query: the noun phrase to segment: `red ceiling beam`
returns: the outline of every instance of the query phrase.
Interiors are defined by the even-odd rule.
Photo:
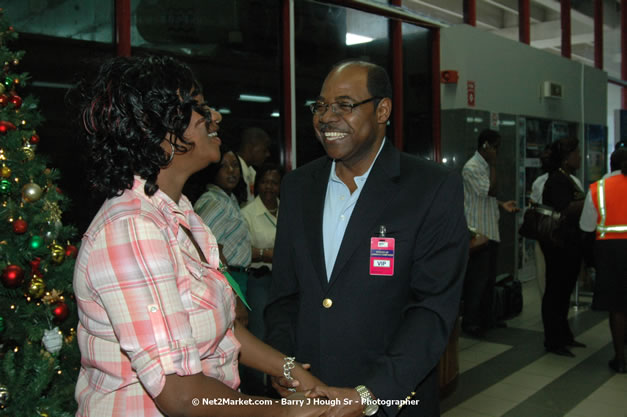
[[[463,15],[464,23],[474,26],[476,26],[476,0],[463,0]]]
[[[528,45],[530,44],[530,0],[518,0],[519,20],[519,41]]]
[[[116,50],[116,54],[119,56],[131,56],[131,32],[130,28],[131,24],[131,0],[115,0],[115,14]]]
[[[404,114],[403,75],[403,51],[402,28],[402,22],[398,20],[390,20],[391,29],[392,63],[393,97],[393,105],[392,120],[394,136],[393,138],[394,144],[398,149],[403,150],[404,144],[403,133],[404,129],[403,112]],[[401,0],[390,0],[389,4],[393,6],[401,6]]]
[[[603,0],[594,0],[594,47],[595,67],[603,70]]]
[[[621,26],[620,30],[621,34],[621,77],[623,81],[627,81],[627,0],[621,0]],[[627,88],[623,86],[622,93],[622,109],[627,109]]]
[[[562,32],[561,41],[561,55],[567,58],[571,58],[571,0],[560,0],[561,8],[561,28]]]

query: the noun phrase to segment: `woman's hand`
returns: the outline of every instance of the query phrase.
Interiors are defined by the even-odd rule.
[[[273,248],[265,248],[264,250],[263,248],[263,253],[262,262],[268,263],[272,263],[273,259]]]
[[[271,376],[271,382],[273,387],[282,397],[286,397],[293,395],[294,391],[289,391],[289,387],[301,392],[310,390],[317,386],[327,386],[322,381],[309,372],[310,364],[298,364],[297,362],[295,367],[291,372],[294,379],[288,379],[283,376]]]

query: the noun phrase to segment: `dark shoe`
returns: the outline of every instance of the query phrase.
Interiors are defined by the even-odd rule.
[[[575,357],[575,356],[570,350],[565,347],[561,346],[562,347],[550,348],[546,348],[547,352],[562,356],[569,357]]]
[[[569,343],[568,342],[568,346],[572,347],[585,348],[587,347],[587,345],[583,343],[579,342],[575,340],[574,340]]]
[[[485,335],[485,331],[479,326],[471,325],[467,326],[462,326],[462,328],[463,332],[475,338],[481,338]]]
[[[613,359],[608,362],[608,366],[616,372],[619,373],[627,373],[626,365],[625,362],[620,363],[617,359]]]
[[[497,328],[507,328],[508,326],[506,322],[504,321],[499,321],[495,323],[494,327]]]

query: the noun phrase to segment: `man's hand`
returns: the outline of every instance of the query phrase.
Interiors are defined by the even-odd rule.
[[[327,386],[321,381],[308,371],[312,365],[308,364],[299,364],[297,363],[295,368],[291,372],[293,379],[288,379],[283,376],[278,377],[273,375],[271,378],[272,387],[283,397],[287,397],[293,394],[293,391],[289,391],[289,388],[293,388],[297,391],[306,391],[318,386]]]
[[[516,202],[514,200],[510,200],[505,202],[500,202],[501,207],[506,211],[510,213],[518,212],[519,208],[516,206]]]
[[[353,388],[343,388],[324,386],[317,386],[305,395],[310,398],[325,397],[331,400],[339,399],[338,400],[339,405],[331,406],[322,417],[356,417],[363,416],[364,410],[364,406],[361,402],[361,398],[358,392]]]

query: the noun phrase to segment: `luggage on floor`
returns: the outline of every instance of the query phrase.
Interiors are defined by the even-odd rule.
[[[522,288],[520,281],[509,274],[502,274],[497,277],[494,289],[493,306],[493,316],[498,321],[510,319],[521,313],[523,305]]]

